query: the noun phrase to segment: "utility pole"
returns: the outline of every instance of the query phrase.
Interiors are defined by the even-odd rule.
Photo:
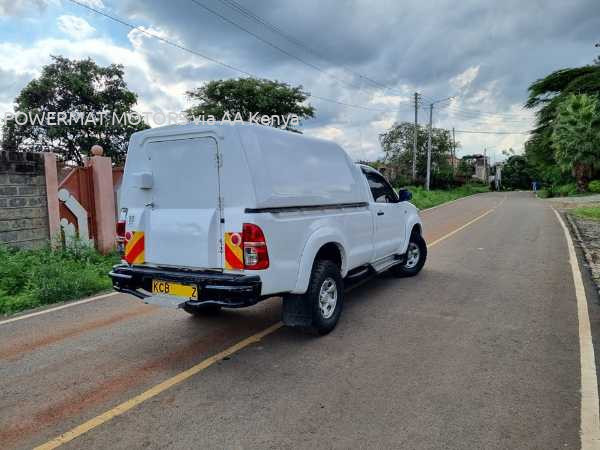
[[[428,192],[430,190],[431,170],[432,133],[433,110],[433,106],[438,103],[440,103],[454,98],[454,96],[446,98],[434,101],[435,102],[430,103],[430,109],[428,135],[427,163],[426,184],[425,188]]]
[[[484,148],[484,181],[486,184],[486,186],[488,182],[487,173],[487,148]]]
[[[416,91],[414,94],[414,107],[415,119],[414,136],[413,143],[412,166],[412,177],[413,183],[416,179],[416,168],[417,150],[418,128],[418,107],[419,95]]]
[[[452,130],[453,142],[452,161],[452,172],[453,176],[455,175],[455,171],[456,153],[456,148],[455,133],[455,129],[453,126]]]
[[[434,103],[431,103],[430,106],[429,118],[428,137],[427,158],[426,181],[426,190],[429,191],[430,189],[430,181],[431,161],[431,157],[432,135],[432,127],[433,107]]]

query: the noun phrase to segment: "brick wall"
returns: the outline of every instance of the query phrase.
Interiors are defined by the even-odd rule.
[[[47,199],[43,155],[38,153],[31,153],[0,151],[0,244],[25,248],[33,248],[41,246],[47,243],[49,238]]]

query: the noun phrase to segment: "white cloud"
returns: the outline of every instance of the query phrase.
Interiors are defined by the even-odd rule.
[[[105,6],[102,0],[77,0],[81,3],[96,9],[103,9],[106,7]]]
[[[150,36],[156,36],[165,39],[175,40],[173,38],[170,38],[168,34],[159,28],[156,28],[140,26],[139,27],[130,31],[127,36],[132,45],[136,49],[142,49],[146,41],[150,40],[152,44],[155,46],[160,43]],[[184,45],[181,41],[176,40],[179,45]]]
[[[397,106],[403,103],[410,104],[412,98],[407,96],[391,95],[387,95],[378,90],[372,97],[371,103],[378,104],[393,106]]]
[[[61,15],[57,20],[59,30],[71,37],[75,39],[82,39],[90,36],[95,32],[95,28],[90,25],[87,21],[81,18],[76,16],[66,15]]]
[[[32,12],[37,12],[44,11],[49,4],[54,2],[54,0],[0,0],[0,17],[19,16]]]
[[[463,72],[449,80],[450,85],[456,89],[461,90],[466,88],[475,80],[479,73],[480,65],[476,66],[470,67]]]
[[[342,129],[334,126],[328,126],[324,127],[313,129],[312,135],[323,139],[334,140],[342,137],[344,133]]]

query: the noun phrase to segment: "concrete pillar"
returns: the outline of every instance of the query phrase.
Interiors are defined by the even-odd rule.
[[[46,153],[43,152],[47,202],[49,234],[51,245],[56,247],[60,242],[60,220],[59,209],[58,186],[58,181],[56,155],[53,153]]]
[[[89,159],[92,172],[94,189],[95,217],[97,233],[96,240],[96,247],[102,253],[107,253],[113,250],[115,246],[116,234],[116,220],[115,201],[112,174],[112,166],[110,157],[98,156],[93,156]]]

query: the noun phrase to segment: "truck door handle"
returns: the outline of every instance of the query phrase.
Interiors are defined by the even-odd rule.
[[[384,215],[384,212],[383,211],[379,211],[378,210],[377,215],[380,216]]]

